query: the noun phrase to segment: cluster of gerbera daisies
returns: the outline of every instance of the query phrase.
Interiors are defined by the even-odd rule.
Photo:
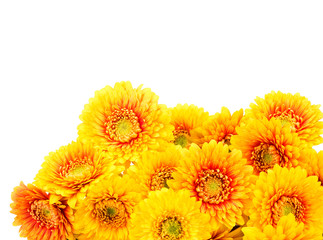
[[[130,82],[115,83],[114,88],[108,86],[96,92],[79,116],[82,122],[78,127],[78,140],[62,147],[47,156],[33,183],[26,186],[22,183],[13,190],[11,212],[16,215],[14,225],[20,225],[20,236],[33,240],[69,240],[166,239],[170,240],[185,239],[299,239],[322,239],[323,227],[323,151],[316,152],[312,147],[322,143],[323,115],[318,105],[312,105],[304,96],[273,92],[257,99],[244,113],[242,109],[231,114],[224,106],[221,111],[211,116],[201,108],[187,104],[169,108],[158,103],[158,96],[149,89],[133,88]]]

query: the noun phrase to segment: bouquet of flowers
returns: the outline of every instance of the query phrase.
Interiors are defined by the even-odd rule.
[[[308,99],[300,95],[272,91],[262,98],[257,97],[247,110],[240,109],[232,114],[225,106],[220,112],[213,115],[194,105],[179,104],[172,109],[158,103],[158,96],[145,87],[133,88],[130,82],[118,82],[114,87],[108,86],[96,92],[85,106],[80,118],[82,122],[78,127],[78,139],[50,153],[46,157],[32,184],[20,183],[12,193],[11,213],[15,214],[14,226],[20,226],[20,236],[32,240],[109,240],[128,239],[132,240],[223,239],[299,239],[322,239],[323,227],[323,151],[317,152],[312,146],[322,144],[323,116],[319,105],[312,105]]]

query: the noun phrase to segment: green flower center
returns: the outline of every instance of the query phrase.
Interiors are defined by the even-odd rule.
[[[180,239],[182,236],[182,232],[183,232],[181,223],[180,222],[177,218],[178,217],[169,217],[161,223],[160,230],[160,235],[161,239],[166,239],[171,240]]]
[[[51,212],[49,212],[51,211],[47,209],[43,209],[42,213],[44,217],[48,218],[49,217]]]
[[[281,119],[280,119],[282,127],[286,125],[286,124],[290,124],[291,123],[289,119],[287,118],[283,118]]]
[[[105,123],[104,123],[106,135],[106,137],[109,141],[116,142],[120,142],[124,143],[129,142],[133,139],[137,138],[138,135],[142,130],[140,126],[139,120],[135,113],[130,109],[124,108],[120,108],[122,109],[117,109],[110,113],[110,114],[107,118]]]
[[[188,144],[188,140],[186,136],[184,135],[179,135],[179,136],[175,138],[174,143],[175,145],[179,145],[183,147],[184,149]]]
[[[305,209],[301,201],[296,197],[292,196],[293,197],[287,196],[282,196],[279,200],[275,202],[272,212],[272,215],[273,225],[276,225],[282,216],[286,216],[291,213],[295,216],[296,221],[301,222],[303,221],[304,217],[304,209]]]
[[[293,132],[297,132],[298,129],[301,128],[302,122],[303,124],[303,119],[301,116],[297,115],[293,109],[289,108],[288,108],[284,110],[280,109],[280,107],[276,107],[275,112],[269,115],[269,119],[273,117],[280,120],[281,121],[281,125],[284,126],[287,124],[290,124],[291,130]]]
[[[274,145],[267,144],[263,143],[262,142],[259,146],[255,147],[253,152],[252,153],[251,159],[253,160],[256,171],[257,170],[260,172],[267,172],[267,170],[273,168],[275,164],[280,164],[282,160],[281,156],[279,152]]]
[[[286,203],[282,208],[282,213],[285,217],[286,216],[290,213],[294,213],[293,214],[295,213],[295,209],[290,203]]]
[[[71,177],[81,177],[85,175],[86,173],[90,171],[90,166],[88,165],[80,165],[76,166],[72,168],[68,171],[68,176]]]
[[[93,213],[99,221],[103,224],[104,224],[117,228],[126,224],[126,222],[128,215],[124,203],[116,199],[112,198],[108,199],[105,199],[96,203],[94,207]]]
[[[213,204],[218,204],[223,202],[227,200],[234,189],[230,187],[232,179],[219,169],[206,169],[201,171],[198,175],[198,179],[196,181],[196,187],[195,189],[199,197],[204,203]]]
[[[178,127],[178,129],[173,131],[174,140],[174,144],[177,145],[179,145],[184,148],[189,147],[189,146],[191,142],[189,139],[190,135],[188,131],[184,129],[181,128],[183,127]]]
[[[265,154],[264,152],[263,159],[264,163],[269,164],[273,161],[273,159],[272,155],[266,152]]]
[[[30,214],[34,219],[43,224],[49,229],[58,226],[60,221],[60,212],[55,205],[51,205],[48,200],[36,200],[31,204],[30,209]]]
[[[124,120],[120,120],[117,125],[117,130],[120,135],[125,135],[129,134],[130,130],[131,132],[132,126],[132,125],[130,121],[129,120],[123,119]]]
[[[220,179],[216,178],[209,178],[206,183],[206,192],[211,196],[216,196],[222,189],[222,181]]]
[[[113,217],[116,215],[117,211],[114,207],[107,207],[106,212],[108,217],[112,218]]]
[[[92,174],[93,165],[93,160],[86,157],[84,157],[80,159],[76,158],[71,160],[63,166],[60,167],[60,175],[67,179],[73,180],[73,182],[75,178],[78,179],[83,179]],[[78,186],[81,187],[83,186]]]

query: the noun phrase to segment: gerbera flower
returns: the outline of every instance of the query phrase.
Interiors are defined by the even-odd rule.
[[[138,182],[142,186],[146,196],[151,191],[161,190],[163,187],[169,188],[167,182],[168,180],[173,179],[172,175],[178,166],[181,160],[183,162],[183,157],[181,153],[182,148],[179,146],[174,146],[173,144],[169,144],[170,146],[166,148],[164,152],[155,152],[149,151],[144,153],[141,159],[134,165],[133,165],[128,169],[127,174]]]
[[[11,197],[13,201],[10,206],[12,207],[11,213],[16,215],[13,225],[16,226],[20,226],[20,237],[26,237],[30,240],[52,240],[56,239],[65,240],[69,239],[70,240],[74,239],[72,223],[73,219],[73,211],[60,196],[51,195],[31,184],[25,185],[21,182],[19,186],[15,187]]]
[[[308,174],[308,176],[317,176],[322,186],[323,184],[323,152],[322,150],[317,153],[314,149],[303,149],[301,152],[299,160],[299,165],[303,168],[305,168]]]
[[[218,142],[222,142],[230,145],[230,140],[232,135],[236,135],[236,127],[239,126],[243,116],[243,108],[235,112],[231,115],[229,110],[225,107],[222,106],[221,113],[217,113],[209,118],[208,120],[203,123],[202,127],[194,129],[191,133],[194,142],[201,146],[204,143],[209,141],[214,140]]]
[[[242,240],[243,238],[243,234],[241,230],[242,228],[243,227],[239,226],[232,228],[234,229],[228,228],[224,225],[220,225],[216,230],[212,232],[212,236],[211,236],[210,240]]]
[[[78,127],[79,139],[84,142],[92,142],[97,146],[101,147],[109,153],[119,157],[120,162],[135,161],[140,157],[142,152],[149,150],[163,149],[163,145],[171,140],[173,128],[170,124],[170,116],[165,105],[158,104],[158,96],[153,93],[150,89],[141,89],[141,85],[134,90],[130,82],[121,82],[115,84],[114,88],[108,86],[95,93],[95,97],[90,99],[89,104],[86,105],[80,117],[82,123]]]
[[[116,175],[114,176],[110,176],[90,187],[88,194],[84,201],[79,206],[75,214],[75,227],[76,231],[79,235],[77,240],[102,240],[115,239],[124,240],[128,239],[128,228],[131,214],[135,205],[141,200],[141,190],[140,186],[126,175],[122,177]]]
[[[246,227],[242,228],[244,235],[244,240],[273,240],[286,239],[291,240],[295,239],[300,240],[322,240],[322,234],[319,230],[312,228],[308,230],[304,228],[304,223],[297,223],[293,214],[289,214],[286,216],[282,216],[278,222],[276,228],[271,225],[266,225],[262,230],[258,228],[254,227]]]
[[[268,120],[264,118],[261,120],[253,119],[248,121],[246,125],[237,128],[238,135],[234,135],[231,139],[232,147],[241,150],[243,155],[247,160],[247,164],[254,166],[254,173],[258,175],[261,172],[273,168],[274,164],[279,164],[281,166],[292,167],[298,165],[298,159],[300,155],[300,150],[303,146],[302,143],[296,133],[291,133],[288,125],[282,126],[279,120],[274,119]]]
[[[289,123],[291,131],[295,132],[299,135],[300,139],[305,141],[310,145],[317,145],[323,142],[323,138],[320,136],[323,132],[323,122],[319,120],[323,119],[323,114],[320,110],[320,105],[312,105],[309,100],[298,93],[293,95],[289,93],[285,94],[279,91],[277,92],[272,91],[271,93],[265,95],[265,99],[257,97],[255,100],[256,104],[250,104],[251,109],[246,109],[246,115],[253,118],[260,119],[264,117],[268,119],[275,118],[280,120],[282,125]]]
[[[250,210],[250,219],[247,225],[261,228],[267,225],[271,225],[276,227],[281,217],[292,213],[298,223],[304,223],[306,229],[313,227],[323,230],[323,188],[315,175],[307,177],[306,170],[299,167],[290,169],[279,167],[281,166],[277,165],[266,173],[262,172],[259,176],[254,189],[253,203]]]
[[[228,150],[229,146],[222,143],[217,143],[213,140],[209,143],[204,143],[201,149],[196,144],[192,144],[189,150],[184,151],[185,161],[179,166],[177,171],[173,173],[174,180],[169,180],[169,185],[176,190],[183,189],[187,189],[191,191],[191,196],[196,198],[197,201],[202,200],[201,212],[208,213],[211,217],[211,221],[213,225],[224,224],[231,229],[236,223],[240,225],[244,223],[242,212],[244,206],[249,199],[250,183],[252,176],[252,167],[246,164],[246,159],[242,158],[241,152],[234,149],[230,153]]]
[[[182,146],[184,148],[189,148],[189,147],[193,140],[191,137],[191,131],[198,127],[202,126],[202,125],[209,117],[208,112],[204,112],[204,108],[199,108],[194,105],[183,104],[185,105],[178,104],[175,108],[171,108],[171,124],[176,128],[173,132],[174,138],[174,144]]]
[[[164,188],[160,191],[150,192],[149,197],[139,203],[135,209],[132,218],[129,239],[132,240],[185,240],[189,240],[207,239],[210,237],[209,230],[210,232],[209,216],[205,214],[200,213],[201,202],[196,202],[194,199],[190,198],[190,193],[184,190],[175,192],[171,189],[166,189]]]
[[[114,173],[120,173],[123,169],[123,167],[114,165],[116,161],[107,156],[100,149],[96,148],[89,144],[83,144],[79,142],[72,142],[70,145],[60,147],[56,152],[52,152],[46,157],[41,169],[35,177],[35,184],[45,190],[51,192],[67,197],[69,205],[74,208],[77,202],[85,197],[89,186],[101,180],[106,175]]]

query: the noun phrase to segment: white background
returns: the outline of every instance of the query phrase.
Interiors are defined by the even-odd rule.
[[[130,80],[135,88],[142,83],[160,96],[160,102],[171,106],[181,103],[194,104],[213,114],[226,106],[232,111],[248,107],[256,96],[263,96],[272,90],[295,93],[299,92],[315,104],[323,104],[322,90],[323,68],[323,1],[152,1],[117,1],[105,3],[98,1],[9,1],[0,2],[0,85],[1,191],[1,239],[18,239],[18,227],[12,227],[13,215],[9,213],[10,195],[14,187],[21,181],[31,183],[46,155],[76,139],[79,116],[84,106],[97,90],[121,80]],[[323,150],[319,145],[316,150]]]

